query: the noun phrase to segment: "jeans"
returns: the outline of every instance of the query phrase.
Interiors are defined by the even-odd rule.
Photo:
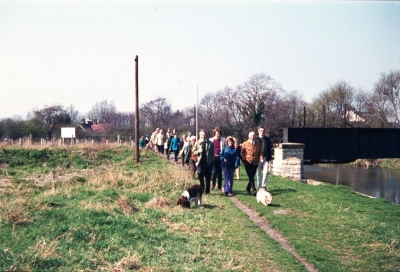
[[[230,168],[222,167],[222,168],[224,175],[224,192],[227,193],[232,193],[233,185],[233,179],[235,171],[235,168]]]

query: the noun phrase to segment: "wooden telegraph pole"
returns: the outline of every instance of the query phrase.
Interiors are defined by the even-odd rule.
[[[135,146],[136,160],[136,164],[139,164],[139,98],[138,79],[138,57],[136,54],[135,63],[135,98],[136,96],[135,103]]]

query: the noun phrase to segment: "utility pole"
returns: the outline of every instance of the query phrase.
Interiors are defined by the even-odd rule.
[[[138,65],[139,59],[138,61],[138,57],[136,54],[135,63],[135,98],[136,96],[135,103],[135,146],[136,160],[136,164],[139,164],[139,100],[138,102],[139,98],[138,77]]]
[[[196,137],[198,137],[198,86],[197,86],[196,101]]]

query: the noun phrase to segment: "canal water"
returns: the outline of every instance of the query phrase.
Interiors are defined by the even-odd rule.
[[[306,179],[311,179],[337,185],[342,185],[350,187],[356,191],[364,194],[378,198],[384,198],[396,204],[400,204],[400,169],[388,169],[372,167],[368,168],[347,166],[334,164],[322,164],[320,165],[304,165],[304,175]]]

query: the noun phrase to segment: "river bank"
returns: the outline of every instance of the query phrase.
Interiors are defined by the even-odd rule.
[[[358,159],[355,161],[351,163],[349,163],[349,165],[363,167],[377,167],[393,169],[400,169],[400,159],[398,158],[392,158],[388,159]]]

